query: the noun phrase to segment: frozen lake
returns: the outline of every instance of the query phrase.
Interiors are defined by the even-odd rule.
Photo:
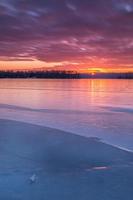
[[[23,79],[0,79],[0,119],[10,119],[24,122],[28,122],[67,131],[70,132],[88,137],[98,137],[107,143],[119,146],[133,151],[133,80],[53,80],[49,79],[45,80],[33,79],[29,80]]]

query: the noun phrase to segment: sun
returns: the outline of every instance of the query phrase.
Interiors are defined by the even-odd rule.
[[[91,73],[89,74],[94,75],[97,73],[101,73],[106,72],[101,68],[88,68],[87,71],[87,73]]]
[[[96,73],[97,72],[91,72],[91,74],[93,77]]]

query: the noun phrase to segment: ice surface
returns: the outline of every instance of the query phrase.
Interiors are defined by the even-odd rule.
[[[5,200],[19,200],[23,199],[27,200],[31,199],[46,200],[60,199],[65,200],[86,200],[90,199],[97,200],[104,200],[102,199],[113,200],[115,199],[120,200],[132,200],[133,192],[132,188],[133,182],[133,154],[104,143],[97,138],[87,138],[50,128],[18,122],[6,120],[0,120],[0,199]],[[34,174],[37,178],[34,184],[30,184],[29,177],[32,177]]]
[[[133,86],[133,80],[49,80],[37,80],[39,79],[27,80],[16,79],[14,80],[6,79],[4,80],[0,80],[0,119],[6,119],[15,120],[23,122],[28,122],[34,124],[55,128],[87,137],[96,137],[100,138],[107,143],[131,150],[133,150]]]

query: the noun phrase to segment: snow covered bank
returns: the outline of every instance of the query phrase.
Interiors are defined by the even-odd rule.
[[[133,193],[132,187],[133,183],[133,154],[104,143],[97,138],[87,138],[54,129],[8,120],[0,120],[0,199],[7,200],[17,200],[22,199],[27,200],[31,199],[36,200],[49,200],[58,199],[65,200],[85,200],[89,199],[96,200],[104,200],[102,199],[112,200],[116,199],[119,200],[132,199]],[[29,181],[35,177],[33,184]]]

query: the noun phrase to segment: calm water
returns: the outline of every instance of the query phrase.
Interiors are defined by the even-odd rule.
[[[90,136],[102,138],[103,141],[126,148],[133,150],[133,80],[49,80],[22,80],[0,79],[0,118],[29,122],[59,129],[90,137]]]

